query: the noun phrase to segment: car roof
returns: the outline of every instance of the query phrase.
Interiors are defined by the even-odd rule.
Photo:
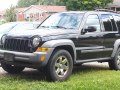
[[[76,13],[80,14],[91,13],[93,13],[106,14],[116,14],[118,13],[104,11],[69,11],[65,12],[60,12],[63,13],[69,13],[67,14],[71,13],[75,13],[78,14]]]
[[[62,13],[69,13],[67,14],[72,13],[79,13],[77,14],[82,13],[86,13],[88,11],[68,11],[66,12],[59,12]]]

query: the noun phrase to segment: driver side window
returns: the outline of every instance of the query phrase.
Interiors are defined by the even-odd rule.
[[[99,18],[98,19],[98,15],[89,15],[87,18],[84,28],[85,29],[90,28],[88,27],[93,27],[97,30],[94,32],[100,32],[101,31]]]

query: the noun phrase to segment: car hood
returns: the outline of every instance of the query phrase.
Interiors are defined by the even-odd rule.
[[[60,35],[65,35],[78,33],[74,30],[70,29],[36,29],[34,30],[24,30],[16,31],[18,30],[14,31],[11,31],[6,35],[10,36],[15,37],[31,37],[37,35],[41,37],[51,36]]]

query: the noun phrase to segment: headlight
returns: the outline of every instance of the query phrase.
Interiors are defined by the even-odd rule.
[[[3,35],[1,39],[1,44],[4,44],[5,43],[6,35]]]
[[[37,47],[40,43],[41,39],[40,37],[34,37],[32,41],[32,43],[33,47]]]

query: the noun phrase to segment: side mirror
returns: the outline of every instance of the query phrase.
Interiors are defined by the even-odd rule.
[[[96,28],[92,26],[89,26],[89,27],[82,30],[82,34],[84,34],[88,32],[95,32],[96,30]]]

